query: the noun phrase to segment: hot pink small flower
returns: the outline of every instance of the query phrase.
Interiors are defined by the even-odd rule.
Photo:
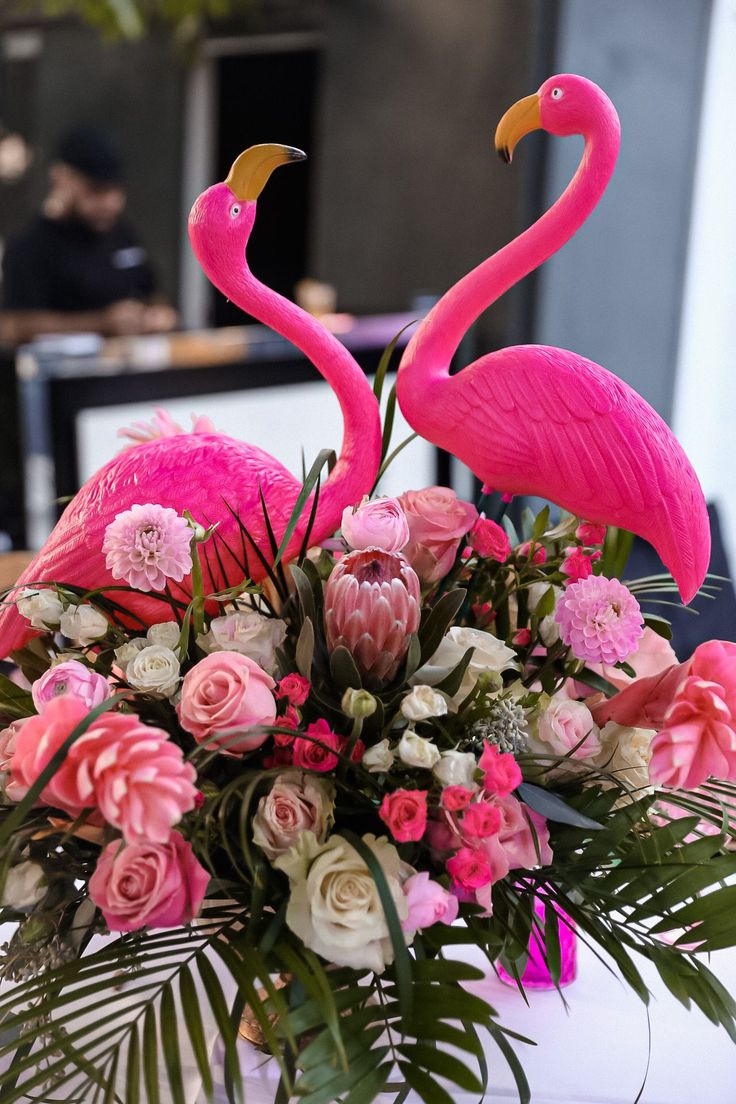
[[[460,811],[468,806],[474,797],[474,792],[462,785],[451,785],[443,789],[441,796],[441,804],[447,811],[452,812]]]
[[[575,535],[578,540],[583,544],[587,546],[602,545],[605,539],[607,530],[607,525],[584,521],[577,527]]]
[[[522,782],[522,773],[512,753],[501,753],[497,746],[485,740],[484,749],[477,764],[484,773],[484,788],[488,793],[501,797],[508,795]]]
[[[530,541],[526,541],[519,545],[516,550],[518,557],[529,558],[531,563],[537,565],[545,564],[547,557],[547,550],[540,544],[534,543]]]
[[[431,880],[427,872],[422,871],[409,877],[402,887],[408,908],[407,918],[402,922],[403,931],[411,933],[429,927],[436,923],[452,924],[458,916],[459,904],[457,897],[446,890],[438,883]]]
[[[191,845],[175,832],[167,844],[158,844],[145,841],[123,845],[122,841],[111,842],[102,853],[89,883],[90,898],[102,911],[106,924],[111,931],[133,931],[144,927],[157,928],[180,926],[191,921],[198,912],[204,898],[210,875],[195,858]]]
[[[293,673],[284,677],[278,684],[275,693],[276,698],[286,698],[291,706],[296,707],[302,706],[306,701],[310,692],[311,684],[309,680],[298,674]]]
[[[217,748],[231,755],[241,755],[261,745],[267,738],[267,734],[257,730],[262,726],[274,725],[276,716],[276,703],[273,695],[274,681],[256,662],[238,652],[218,651],[205,656],[185,676],[181,689],[181,698],[177,710],[182,727],[193,736],[198,743],[206,742],[208,747]]]
[[[264,756],[263,761],[263,765],[264,769],[269,770],[278,767],[291,766],[293,762],[292,747],[285,747],[277,746],[271,755]]]
[[[529,628],[524,628],[516,631],[512,638],[512,644],[519,647],[527,647],[531,641],[531,632]]]
[[[385,795],[379,810],[379,816],[388,827],[394,838],[399,842],[417,841],[423,837],[427,821],[427,791],[400,789]]]
[[[366,749],[365,744],[361,739],[358,739],[354,745],[350,755],[351,762],[358,763],[362,761]]]
[[[289,705],[283,715],[275,718],[273,724],[283,728],[291,729],[290,733],[276,732],[273,735],[274,741],[277,746],[288,746],[292,744],[298,730],[300,721],[299,715],[294,706]]]
[[[503,563],[511,555],[511,547],[509,539],[504,529],[494,521],[481,516],[476,522],[469,534],[469,540],[471,545],[481,557],[494,560]]]
[[[191,545],[192,531],[187,522],[172,509],[151,503],[143,505],[137,504],[117,515],[105,530],[102,550],[106,557],[106,565],[115,579],[124,579],[131,587],[143,591],[163,591],[169,579],[178,583],[192,571]]]
[[[566,585],[588,578],[592,575],[592,563],[601,557],[600,551],[589,554],[585,553],[578,545],[566,549],[566,557],[561,566],[560,571],[567,576]]]
[[[499,876],[505,876],[509,869],[532,869],[536,867],[550,864],[554,858],[549,843],[549,832],[546,819],[529,808],[512,795],[495,800],[501,815],[501,827],[497,836],[483,841],[483,845],[487,848],[495,849],[498,845],[502,850],[505,869]],[[494,849],[494,855],[498,856]]]
[[[478,848],[462,847],[447,862],[446,867],[454,883],[463,890],[474,891],[488,885],[494,880],[492,868],[488,858],[484,851]]]
[[[50,701],[57,697],[67,694],[76,698],[90,710],[108,698],[111,693],[109,683],[105,677],[76,660],[66,660],[48,669],[32,686],[32,698],[37,711],[42,713]]]
[[[643,632],[643,619],[639,604],[633,594],[617,579],[609,579],[602,576],[591,576],[572,584],[558,599],[555,618],[560,626],[560,637],[577,658],[589,662],[615,663],[626,659],[634,651]]]
[[[501,826],[501,815],[498,809],[491,803],[480,802],[471,805],[466,809],[462,819],[462,828],[463,834],[478,839],[489,837],[497,834]]]
[[[339,759],[335,752],[340,751],[344,742],[343,738],[331,730],[327,721],[321,718],[306,728],[304,737],[297,737],[294,741],[292,746],[294,766],[313,771],[326,772],[334,770],[339,763]]]
[[[665,728],[657,734],[652,742],[652,756],[649,766],[650,778],[654,784],[676,788],[695,789],[711,777],[732,781],[736,780],[736,722],[726,702],[724,687],[691,675],[682,684],[665,720]]]
[[[341,526],[343,537],[350,548],[357,550],[376,548],[388,552],[399,552],[408,544],[410,537],[409,528],[406,516],[398,500],[394,498],[379,498],[372,501],[366,500],[354,507],[347,507],[343,512]]]
[[[401,495],[398,500],[405,513],[410,528],[410,542],[403,552],[423,582],[429,584],[439,581],[452,567],[461,539],[471,529],[478,515],[474,506],[457,498],[455,491],[442,487],[432,487],[419,491],[408,491]]]

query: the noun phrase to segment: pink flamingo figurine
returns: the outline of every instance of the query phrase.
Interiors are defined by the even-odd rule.
[[[623,527],[649,540],[677,582],[683,601],[690,602],[702,583],[709,565],[710,537],[707,510],[697,477],[676,438],[655,411],[631,388],[600,366],[572,352],[554,347],[530,345],[505,348],[480,358],[456,376],[449,377],[449,364],[469,326],[503,293],[561,248],[587,219],[599,201],[612,174],[619,149],[620,123],[612,103],[597,85],[577,75],[565,74],[549,78],[536,93],[514,104],[501,119],[495,136],[496,149],[507,163],[519,138],[539,127],[557,136],[582,135],[585,141],[583,157],[573,179],[557,202],[531,227],[461,279],[442,298],[416,330],[402,358],[396,387],[400,407],[414,431],[463,460],[484,483],[511,493],[542,496],[584,519]]]
[[[93,476],[70,503],[44,546],[17,582],[19,586],[49,581],[70,582],[88,589],[116,585],[101,550],[105,529],[118,513],[137,503],[157,503],[190,513],[205,524],[219,523],[216,556],[212,541],[205,545],[205,585],[217,589],[235,585],[242,580],[243,541],[230,509],[235,510],[267,560],[272,558],[259,492],[262,492],[277,541],[283,534],[302,485],[287,469],[263,450],[223,435],[202,432],[168,435],[125,450]],[[356,503],[373,486],[380,462],[381,432],[378,404],[366,377],[346,348],[311,316],[257,280],[246,265],[245,250],[256,216],[256,201],[271,172],[280,165],[302,159],[305,154],[290,147],[270,144],[251,147],[236,159],[225,182],[212,186],[196,200],[189,218],[190,239],[197,258],[211,281],[233,302],[298,346],[333,388],[344,416],[344,434],[340,456],[320,492],[311,538],[316,544],[337,529],[345,506]],[[110,597],[148,623],[170,618],[170,607],[159,599],[117,590]],[[6,656],[34,633],[10,604],[0,614],[0,656]],[[309,502],[286,551],[286,559],[299,553],[310,511]],[[248,557],[249,575],[258,582],[266,574],[256,554]],[[176,592],[185,597],[191,582],[186,578]],[[227,546],[238,552],[230,556]]]

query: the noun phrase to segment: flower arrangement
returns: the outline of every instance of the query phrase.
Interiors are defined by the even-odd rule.
[[[199,567],[203,547],[221,540],[217,530],[155,504],[136,504],[106,528],[103,551],[121,587],[86,593],[70,583],[44,581],[7,596],[39,634],[14,657],[26,680],[0,677],[2,920],[17,924],[0,966],[10,990],[0,998],[3,1101],[43,1099],[157,1100],[161,1068],[175,1101],[183,1100],[182,1046],[190,1049],[208,1095],[214,1091],[202,1017],[212,1020],[224,1038],[228,1098],[239,1100],[237,1030],[243,1014],[281,1069],[279,1100],[369,1102],[391,1087],[398,1102],[409,1086],[431,1104],[453,1099],[437,1079],[480,1093],[489,1082],[479,1033],[488,1032],[512,1067],[521,1100],[530,1099],[523,1069],[493,1008],[463,986],[483,973],[456,955],[469,945],[522,986],[532,938],[537,937],[553,984],[561,983],[561,935],[574,926],[582,939],[607,953],[643,1001],[648,995],[635,958],[648,958],[677,999],[694,1004],[736,1038],[736,1005],[701,959],[705,952],[734,944],[731,813],[736,787],[736,645],[712,640],[678,664],[665,619],[645,610],[673,585],[666,576],[623,583],[630,536],[568,515],[523,512],[519,532],[507,517],[508,502],[484,495],[477,509],[444,487],[361,501],[345,510],[340,534],[287,566],[277,545],[265,581],[208,594]],[[128,587],[161,597],[161,620],[143,624],[120,603]],[[170,584],[191,572],[193,592],[188,603],[174,598]],[[235,1003],[226,1001],[223,975],[235,982]]]

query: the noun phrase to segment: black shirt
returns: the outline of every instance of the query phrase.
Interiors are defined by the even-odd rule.
[[[96,233],[78,221],[48,219],[40,215],[27,229],[8,241],[3,260],[3,280],[0,288],[2,307],[7,310],[39,310],[71,312],[100,310],[121,299],[147,300],[155,290],[154,275],[145,252],[131,227],[122,220],[109,232]]]

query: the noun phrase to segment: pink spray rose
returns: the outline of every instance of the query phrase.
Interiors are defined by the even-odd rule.
[[[275,697],[280,698],[286,698],[291,707],[298,707],[303,705],[307,701],[311,686],[309,680],[298,674],[293,673],[284,677],[278,684]]]
[[[454,491],[443,487],[432,487],[419,491],[407,491],[398,498],[409,524],[410,542],[403,552],[423,582],[429,584],[439,581],[451,568],[461,540],[472,527],[478,516],[476,509],[471,504],[458,499]]]
[[[587,546],[602,545],[605,539],[607,530],[607,525],[586,521],[582,521],[576,530],[575,534],[577,539]]]
[[[308,726],[304,736],[297,737],[292,744],[294,766],[307,770],[322,772],[328,772],[334,770],[339,762],[338,755],[334,752],[340,751],[344,742],[344,738],[333,732],[325,719],[321,718]]]
[[[481,515],[475,523],[468,538],[471,545],[481,557],[495,560],[502,563],[511,555],[511,546],[508,536],[503,528],[495,522]]]
[[[410,540],[410,534],[407,519],[398,500],[394,498],[381,498],[369,501],[366,497],[357,507],[346,507],[343,513],[341,527],[343,536],[350,548],[357,550],[375,548],[388,552],[400,552]]]
[[[501,816],[501,826],[497,839],[503,849],[509,869],[519,868],[530,869],[551,863],[553,856],[549,843],[549,832],[546,819],[519,801],[512,794],[496,800]],[[496,840],[488,840],[486,844]]]
[[[501,753],[497,746],[485,741],[484,748],[479,760],[478,765],[485,775],[483,784],[486,791],[499,797],[503,797],[511,793],[522,782],[522,773],[512,753]]]
[[[105,677],[76,660],[67,660],[49,668],[39,679],[34,682],[31,689],[34,704],[38,713],[42,713],[50,701],[59,696],[67,694],[76,698],[90,710],[108,698],[111,692],[110,687]]]
[[[177,709],[181,726],[199,741],[232,755],[241,755],[261,745],[267,737],[266,733],[248,731],[262,725],[273,725],[276,714],[276,703],[273,694],[275,682],[261,667],[248,657],[235,652],[222,651],[208,654],[187,673],[181,686],[181,699]]]
[[[90,897],[102,911],[105,921],[111,931],[134,931],[144,927],[157,928],[180,926],[192,920],[199,910],[209,881],[209,875],[195,857],[191,845],[175,832],[167,844],[158,844],[145,841],[123,845],[121,841],[113,841],[103,850],[89,884]]]
[[[547,552],[544,546],[531,541],[526,541],[519,545],[516,550],[517,556],[521,557],[528,558],[532,564],[539,565],[545,563],[547,558]]]
[[[379,816],[388,827],[393,837],[399,842],[417,841],[422,838],[426,827],[427,817],[427,791],[400,789],[385,795],[379,810]]]
[[[566,549],[566,557],[561,566],[560,571],[567,576],[566,585],[588,578],[592,573],[592,563],[601,557],[600,550],[591,554],[586,554],[580,547],[576,546]]]
[[[501,813],[493,803],[480,802],[469,806],[464,813],[462,820],[462,830],[464,835],[478,839],[486,838],[497,834],[501,826]]]
[[[447,870],[456,885],[466,891],[474,891],[489,885],[494,879],[492,868],[488,856],[481,848],[462,847],[446,862]]]
[[[466,808],[474,798],[474,791],[460,784],[446,786],[442,791],[441,796],[441,803],[444,809],[450,812],[460,811]]]
[[[437,882],[430,880],[429,874],[423,871],[410,876],[402,886],[408,908],[407,918],[402,921],[402,927],[405,932],[413,933],[431,926],[436,923],[451,925],[458,916],[459,904],[457,897],[446,890]]]

